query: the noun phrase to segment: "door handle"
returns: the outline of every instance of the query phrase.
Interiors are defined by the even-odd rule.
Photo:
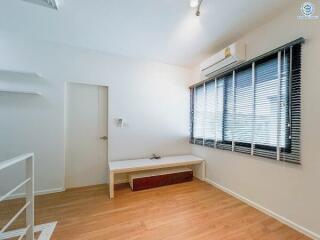
[[[99,138],[102,140],[108,140],[108,137],[107,136],[103,136]]]

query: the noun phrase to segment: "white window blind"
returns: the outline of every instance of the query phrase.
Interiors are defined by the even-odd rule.
[[[200,86],[195,88],[194,91],[194,111],[193,122],[194,120],[193,127],[193,136],[195,140],[197,139],[201,139],[201,141],[204,137],[204,128],[205,108],[205,102],[204,85],[202,85]]]
[[[215,117],[216,111],[215,100],[216,96],[215,87],[215,83],[216,82],[212,81],[211,82],[207,82],[205,85],[206,98],[205,107],[205,112],[204,117],[205,115],[204,122],[204,135],[205,141],[212,141],[216,138],[215,129]]]
[[[211,147],[239,152],[285,161],[299,163],[300,159],[300,110],[301,60],[301,44],[304,39],[282,47],[220,75],[191,89],[192,96],[191,103],[191,142]]]

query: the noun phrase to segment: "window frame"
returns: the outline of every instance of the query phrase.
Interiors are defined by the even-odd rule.
[[[217,143],[231,147],[234,152],[236,147],[241,147],[249,149],[247,150],[253,149],[262,150],[277,153],[277,160],[288,161],[279,158],[278,154],[284,154],[282,153],[291,154],[292,152],[292,107],[292,95],[293,87],[291,82],[292,78],[292,64],[297,60],[293,59],[292,51],[292,47],[297,45],[301,46],[304,42],[303,37],[296,40],[260,56],[221,73],[217,75],[190,87],[191,91],[190,92],[190,124],[191,129],[190,132],[190,143],[212,147],[213,145],[216,148]],[[286,95],[286,114],[288,114],[285,124],[284,134],[285,138],[285,146],[283,147],[269,145],[257,144],[240,141],[234,142],[236,141],[225,140],[225,113],[226,109],[225,104],[225,99],[223,100],[222,127],[222,140],[217,139],[217,134],[214,139],[194,138],[193,134],[194,124],[193,120],[194,112],[194,92],[196,88],[202,85],[205,87],[205,84],[214,80],[216,86],[218,81],[242,69],[251,68],[253,72],[253,64],[261,61],[263,62],[273,58],[274,58],[277,53],[289,48],[291,49],[290,55],[288,59],[290,63],[287,79],[287,85],[285,89]],[[298,124],[299,128],[299,134],[297,138],[299,141],[297,152],[300,154],[300,120]],[[299,61],[296,62],[298,67],[301,73],[301,47],[300,49]],[[300,164],[300,155],[298,160],[288,162],[291,162]],[[300,108],[301,100],[299,103],[299,110],[298,119],[300,119]],[[301,96],[300,91],[298,95],[298,100],[300,100]],[[299,72],[299,81],[299,85],[301,81],[301,76]],[[280,58],[280,67],[282,67],[282,61]],[[259,154],[253,154],[251,151],[251,155],[255,155],[259,156]],[[225,85],[223,91],[225,97]],[[234,85],[232,90],[235,91]],[[224,149],[222,146],[220,149]]]

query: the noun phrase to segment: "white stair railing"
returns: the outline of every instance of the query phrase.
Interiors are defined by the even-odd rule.
[[[26,179],[4,195],[0,197],[0,202],[4,201],[9,197],[16,191],[22,187],[26,185],[26,195],[25,193],[26,202],[24,206],[16,213],[0,231],[0,238],[17,218],[26,210],[26,227],[19,237],[19,240],[24,238],[24,235],[26,240],[34,240],[34,153],[27,153],[29,154],[24,154],[8,160],[0,162],[0,173],[6,169],[10,167],[14,167],[17,163],[25,162]]]

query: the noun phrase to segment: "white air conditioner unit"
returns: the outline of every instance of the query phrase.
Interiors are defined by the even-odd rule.
[[[200,65],[201,75],[201,79],[204,80],[218,74],[231,68],[245,61],[246,59],[246,46],[243,44],[237,43],[235,43],[222,50],[206,60],[201,64]]]

